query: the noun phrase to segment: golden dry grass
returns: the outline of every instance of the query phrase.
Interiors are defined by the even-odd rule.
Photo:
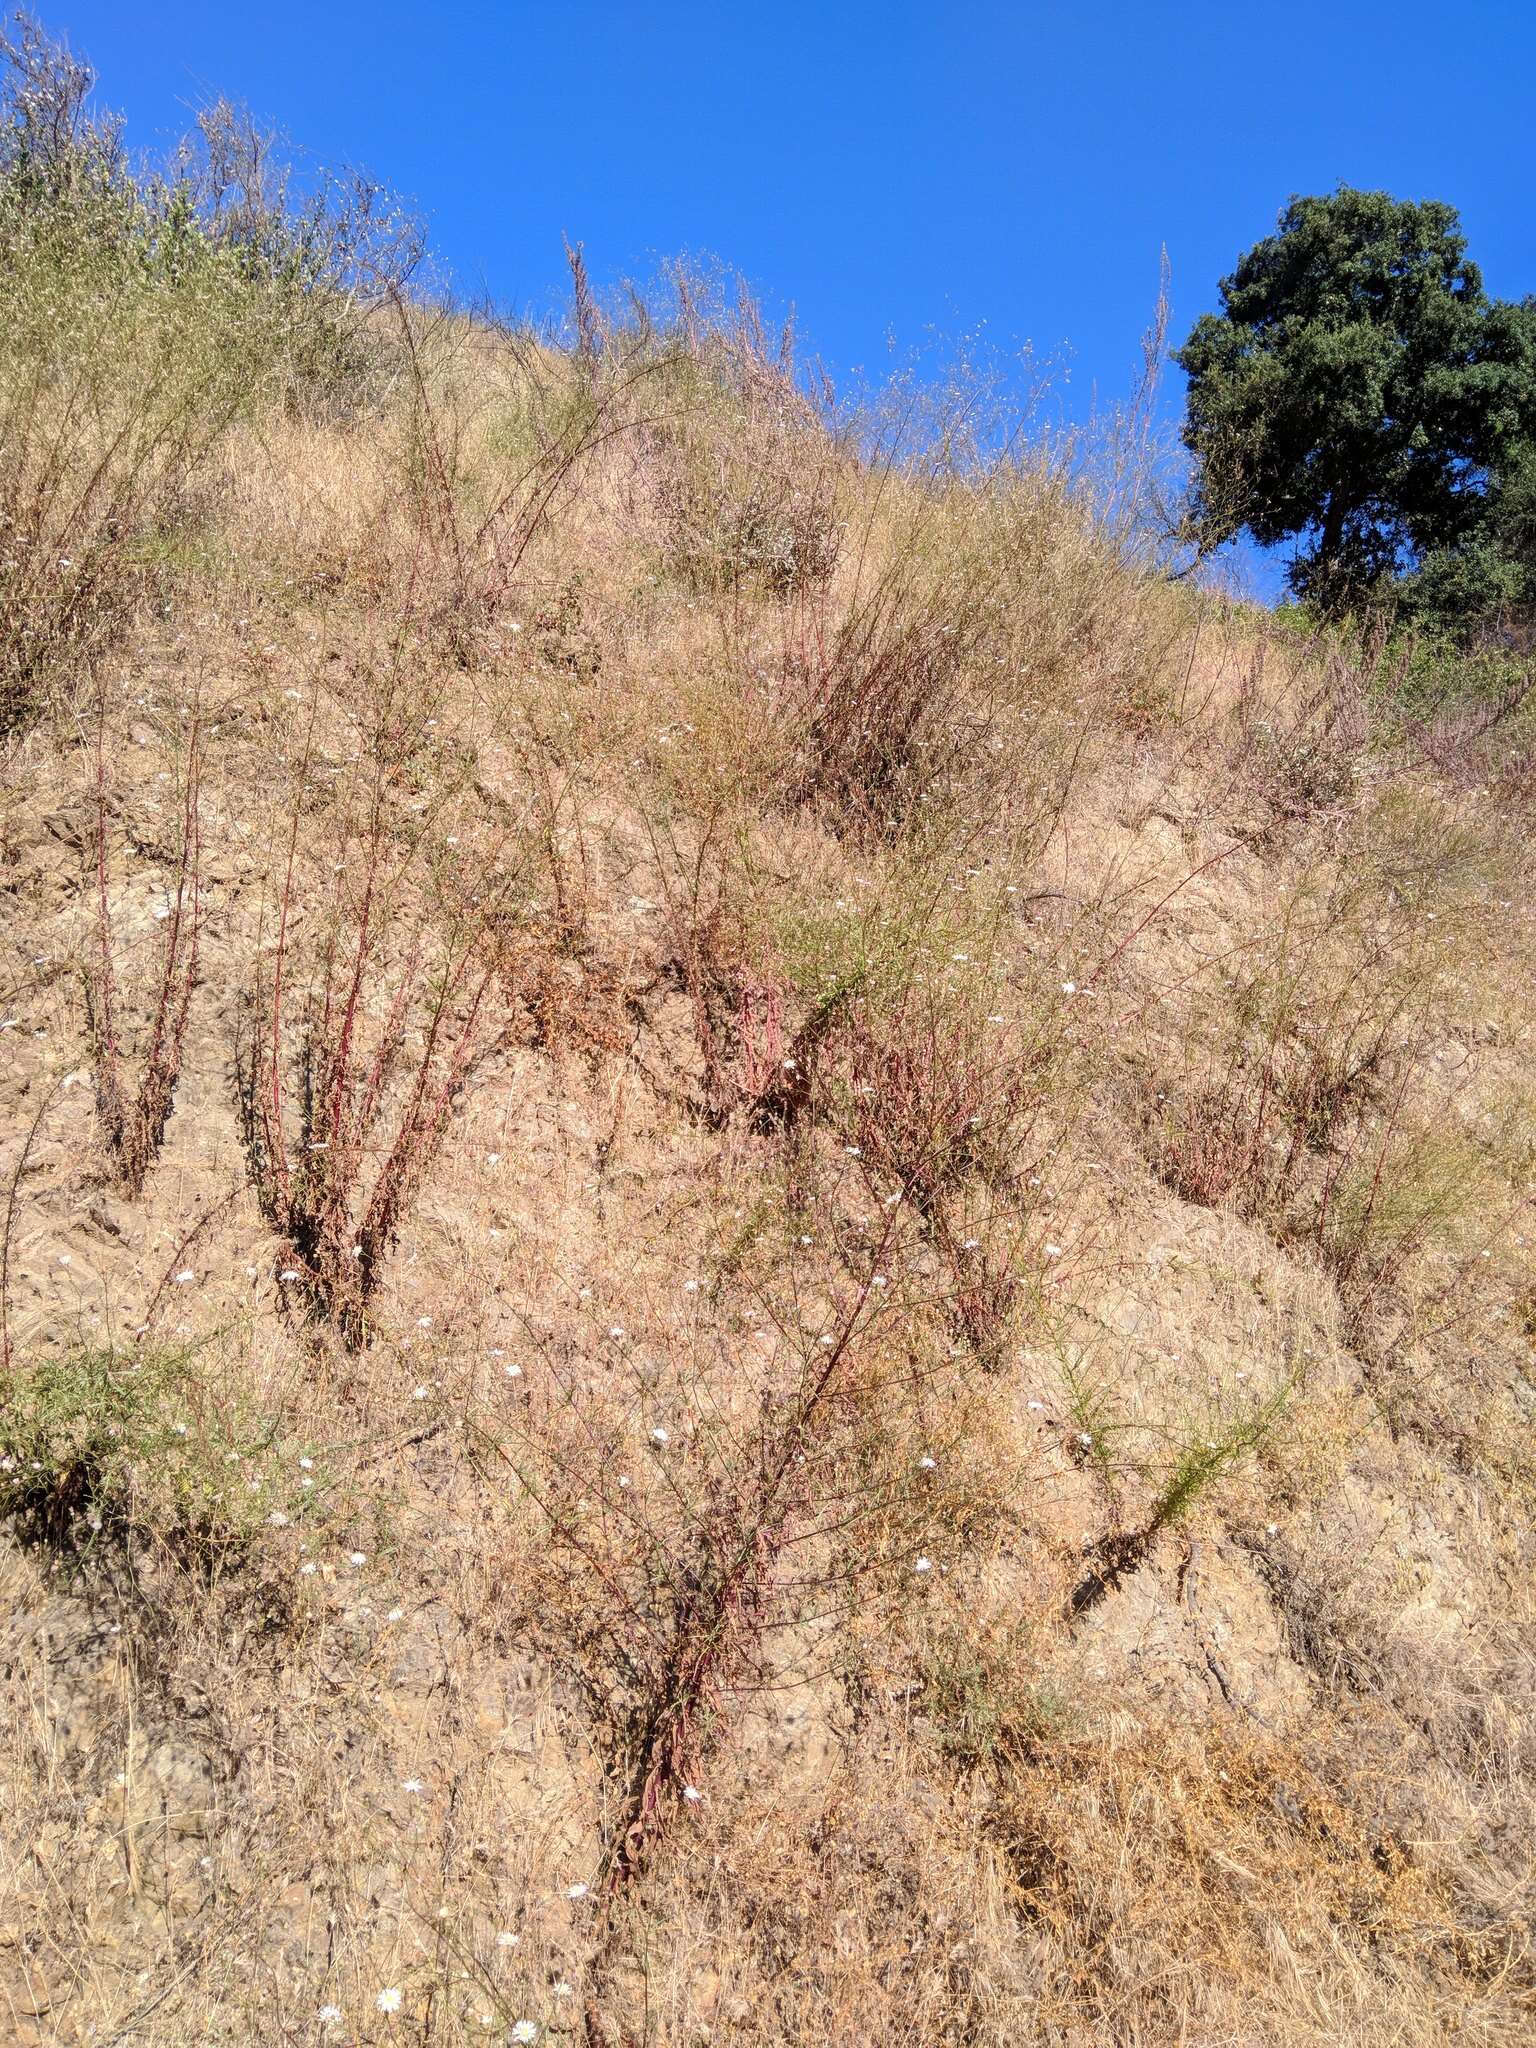
[[[1138,568],[1049,464],[884,463],[797,397],[748,325],[657,339],[599,327],[575,355],[416,315],[388,330],[390,374],[349,423],[261,413],[222,439],[185,544],[85,672],[62,661],[5,763],[5,1641],[0,2012],[17,2043],[573,2040],[591,2043],[1516,2044],[1533,2025],[1530,1584],[1532,929],[1523,785],[1447,772],[1382,712],[1351,665]],[[195,729],[202,894],[199,968],[162,1145],[132,1195],[102,1138],[85,989],[107,925],[125,1062],[141,1057],[161,972]],[[295,1174],[334,1141],[348,1173],[302,1184],[330,1219],[315,1250],[271,1186],[279,1127]],[[355,1297],[344,1261],[400,1131],[413,1154]]]

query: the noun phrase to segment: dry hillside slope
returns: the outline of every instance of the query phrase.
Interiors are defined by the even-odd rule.
[[[977,2044],[1511,2044],[1536,2027],[1533,1634],[1534,741],[1521,691],[1408,716],[1382,666],[1155,575],[1083,478],[1042,456],[985,462],[946,425],[843,428],[806,399],[749,316],[606,323],[583,294],[571,351],[418,312],[370,316],[366,377],[343,405],[279,392],[132,470],[105,400],[7,447],[7,521],[34,507],[24,601],[7,599],[0,1191],[4,1228],[0,2036],[21,2043]]]

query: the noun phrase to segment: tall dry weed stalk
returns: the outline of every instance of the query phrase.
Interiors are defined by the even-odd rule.
[[[202,909],[200,788],[203,743],[199,717],[194,713],[181,766],[180,812],[169,901],[158,913],[160,965],[146,1044],[137,1061],[137,1079],[132,1078],[122,1035],[122,1001],[110,903],[108,850],[110,809],[104,749],[105,708],[98,715],[96,750],[96,927],[94,948],[85,973],[86,1014],[92,1049],[98,1122],[118,1178],[131,1198],[139,1196],[163,1139],[183,1061],[191,1002],[198,978]]]
[[[294,801],[272,945],[259,967],[240,1072],[242,1114],[252,1178],[263,1214],[277,1235],[279,1276],[354,1349],[367,1341],[370,1307],[385,1261],[442,1142],[455,1104],[469,1077],[500,1040],[492,1014],[502,966],[502,924],[520,883],[516,864],[500,865],[505,843],[487,849],[490,884],[462,882],[446,849],[435,844],[433,820],[395,809],[391,762],[374,761],[358,838],[343,829],[331,883],[340,895],[324,916],[318,956],[294,957],[302,917],[299,854],[305,811],[303,782]]]

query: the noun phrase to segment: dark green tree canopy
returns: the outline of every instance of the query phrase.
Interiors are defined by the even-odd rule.
[[[1336,610],[1392,586],[1399,600],[1485,609],[1529,597],[1536,573],[1509,551],[1530,539],[1531,463],[1536,444],[1536,305],[1490,301],[1450,206],[1341,187],[1332,196],[1293,198],[1272,235],[1251,248],[1220,286],[1222,313],[1203,316],[1175,358],[1190,377],[1184,442],[1196,459],[1193,528],[1203,545],[1217,545],[1245,528],[1262,544],[1299,542],[1289,577],[1295,594]]]

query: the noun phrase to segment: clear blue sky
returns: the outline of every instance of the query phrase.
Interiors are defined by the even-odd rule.
[[[1291,195],[1346,182],[1455,203],[1491,290],[1510,297],[1536,291],[1536,0],[1197,0],[1178,8],[1132,0],[927,0],[721,0],[721,4],[460,0],[262,0],[46,0],[41,17],[98,66],[103,100],[128,114],[131,140],[153,146],[185,128],[189,106],[220,90],[242,99],[324,160],[361,162],[418,203],[459,289],[522,311],[549,311],[564,282],[561,234],[583,241],[598,280],[650,273],[666,255],[710,252],[742,271],[771,303],[796,302],[803,338],[840,378],[941,333],[983,331],[998,347],[1072,348],[1071,409],[1125,392],[1156,290],[1160,247],[1172,260],[1175,340],[1214,299],[1216,281]]]

